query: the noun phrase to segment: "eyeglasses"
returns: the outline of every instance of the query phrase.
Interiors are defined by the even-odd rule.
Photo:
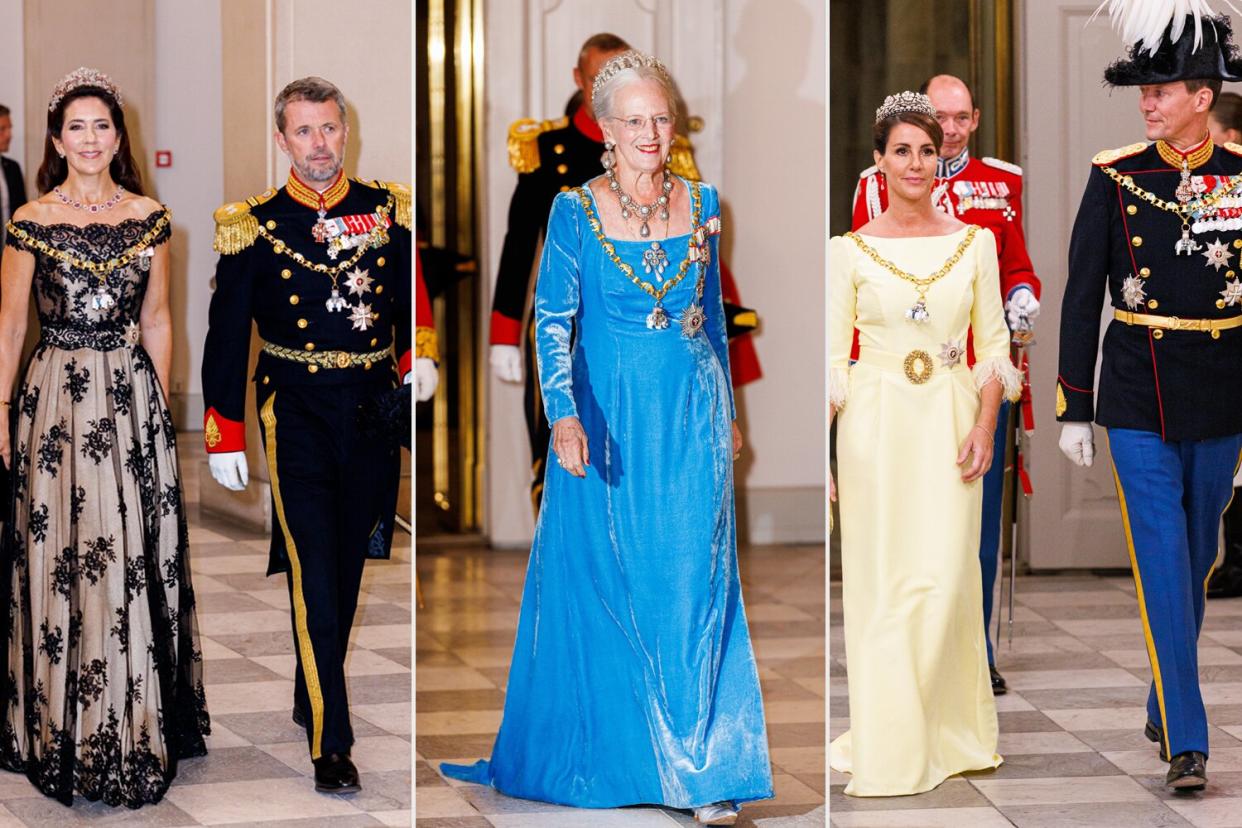
[[[649,122],[653,122],[657,129],[661,131],[672,129],[674,122],[672,116],[668,115],[658,115],[651,118],[635,117],[624,118],[612,117],[613,120],[619,121],[627,131],[637,133],[645,130]]]

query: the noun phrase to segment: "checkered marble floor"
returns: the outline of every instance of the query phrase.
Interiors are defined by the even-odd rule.
[[[360,771],[363,792],[349,797],[316,794],[303,731],[290,721],[294,664],[288,597],[284,576],[265,578],[268,536],[199,514],[196,464],[202,455],[194,434],[182,439],[182,464],[190,524],[192,565],[204,659],[204,678],[213,731],[207,756],[180,762],[177,777],[161,803],[134,811],[79,800],[71,809],[39,794],[22,775],[0,771],[0,827],[103,825],[143,826],[260,825],[269,827],[411,825],[410,643],[411,538],[398,530],[392,561],[367,563],[347,668],[355,741],[352,756]]]
[[[1142,735],[1150,674],[1132,578],[1070,575],[1019,578],[1012,646],[1001,640],[997,665],[1009,683],[1009,694],[997,698],[1004,764],[998,770],[951,778],[933,792],[909,797],[864,799],[843,796],[847,776],[830,771],[832,825],[842,828],[906,828],[1019,826],[1023,828],[1186,826],[1213,828],[1242,825],[1242,599],[1210,601],[1200,644],[1201,681],[1210,724],[1209,786],[1206,792],[1174,795],[1162,786],[1167,765],[1159,760],[1156,746]],[[848,705],[839,582],[833,582],[831,600],[830,730],[833,737],[848,727]]]
[[[500,719],[527,558],[526,552],[440,547],[420,539],[416,564],[425,605],[416,614],[416,823],[419,828],[563,828],[586,826],[667,826],[695,824],[690,813],[650,807],[587,811],[504,797],[490,788],[445,779],[437,772],[440,761],[471,762],[489,755]],[[776,794],[774,799],[744,806],[738,826],[823,825],[824,773],[824,547],[743,547],[739,552],[744,597],[757,657],[766,710]],[[796,819],[818,809],[816,817]]]

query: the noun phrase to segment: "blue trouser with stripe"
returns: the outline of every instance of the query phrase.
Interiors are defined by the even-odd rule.
[[[990,629],[993,605],[993,593],[998,567],[1001,534],[1002,500],[1004,485],[1005,453],[1009,410],[1012,404],[1007,400],[1002,400],[997,419],[997,425],[994,435],[994,452],[992,465],[983,478],[981,530],[979,553],[982,575],[984,624],[988,663],[994,665],[995,661]]]
[[[1217,558],[1220,521],[1233,493],[1232,480],[1242,449],[1242,435],[1196,441],[1164,442],[1156,432],[1109,428],[1108,432],[1120,505],[1153,679],[1147,706],[1149,720],[1162,725],[1169,757],[1192,750],[1208,754],[1207,719],[1199,684],[1197,646],[1206,604],[1206,582]]]

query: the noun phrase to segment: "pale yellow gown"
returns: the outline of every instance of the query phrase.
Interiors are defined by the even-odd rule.
[[[884,268],[847,236],[830,240],[829,277],[830,401],[837,410],[837,479],[842,547],[843,603],[851,729],[831,743],[831,767],[853,775],[844,793],[859,796],[908,795],[930,790],[954,774],[999,766],[997,715],[989,678],[983,626],[979,545],[982,478],[963,484],[956,454],[978,416],[981,386],[991,379],[1001,380],[1010,399],[1021,392],[1021,377],[1009,360],[1009,335],[1003,317],[995,242],[990,230],[968,227],[947,236],[896,239],[860,236],[878,255],[919,278],[932,275],[960,250],[960,260],[926,291],[927,321],[918,324],[905,316],[919,298],[915,286]],[[969,369],[965,353],[968,328],[973,328],[977,365]],[[852,329],[860,331],[860,359],[850,366]]]

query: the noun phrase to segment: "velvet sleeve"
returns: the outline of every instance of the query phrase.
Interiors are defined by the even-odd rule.
[[[550,424],[578,413],[573,395],[571,345],[574,327],[580,306],[581,209],[574,191],[558,194],[553,202],[535,289],[534,306],[536,356],[546,416]]]

